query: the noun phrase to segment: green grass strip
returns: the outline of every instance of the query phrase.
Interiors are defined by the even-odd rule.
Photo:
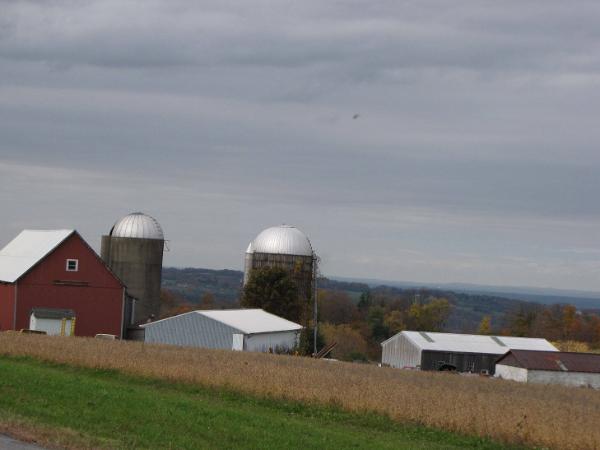
[[[16,417],[41,426],[73,431],[86,438],[90,446],[111,448],[186,449],[214,448],[275,449],[349,448],[356,449],[497,449],[508,447],[486,440],[413,425],[400,425],[381,415],[348,413],[335,407],[314,406],[296,402],[258,398],[229,391],[130,376],[113,371],[78,368],[42,362],[33,359],[0,357],[0,417]]]

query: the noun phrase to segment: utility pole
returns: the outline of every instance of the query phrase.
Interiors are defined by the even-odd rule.
[[[314,302],[313,309],[313,351],[315,356],[318,352],[317,346],[318,324],[318,311],[317,288],[317,278],[318,270],[317,272],[318,257],[313,252],[313,304]]]
[[[420,297],[421,297],[420,293],[416,292],[415,291],[413,303],[414,304],[420,305]]]

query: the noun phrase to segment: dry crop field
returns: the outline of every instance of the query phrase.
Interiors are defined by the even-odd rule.
[[[151,345],[135,342],[115,342],[91,339],[51,337],[0,332],[0,354],[15,356],[25,355],[49,361],[90,368],[115,369],[130,374],[235,390],[259,396],[335,405],[353,412],[369,411],[384,414],[397,421],[416,423],[466,434],[484,436],[509,443],[518,443],[541,447],[561,449],[600,449],[600,392],[586,389],[529,385],[499,380],[443,373],[409,371],[365,365],[314,360],[308,358]]]

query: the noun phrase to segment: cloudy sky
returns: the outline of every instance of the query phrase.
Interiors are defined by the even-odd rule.
[[[341,1],[49,1],[0,1],[0,243],[6,243],[23,228],[77,228],[98,251],[100,238],[121,215],[141,209],[159,219],[170,242],[166,265],[240,269],[247,243],[265,227],[282,223],[295,224],[310,236],[326,275],[418,281],[540,286],[600,290],[600,3],[596,1]]]

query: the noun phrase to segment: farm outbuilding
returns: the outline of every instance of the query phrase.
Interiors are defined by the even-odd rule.
[[[600,388],[600,354],[564,352],[553,352],[518,350],[510,350],[496,362],[495,376],[499,378],[516,381],[549,384],[559,384],[568,386]]]
[[[124,285],[109,269],[94,251],[75,230],[24,230],[0,251],[0,330],[34,329],[52,334],[91,336],[101,333],[122,336],[126,320],[125,314],[127,299]]]
[[[69,336],[74,335],[74,333],[76,322],[76,313],[72,310],[48,308],[33,308],[30,317],[29,330],[43,331],[48,335],[54,335]]]
[[[300,332],[302,326],[260,309],[235,309],[233,310],[197,310],[172,317],[141,325],[145,332],[145,342],[195,347],[263,352],[290,350],[297,346]]]
[[[509,350],[518,349],[557,351],[555,347],[545,339],[516,337],[478,335],[409,331],[402,331],[382,343],[382,364],[390,367],[429,370],[455,370],[461,372],[482,373],[493,374],[496,360]]]

